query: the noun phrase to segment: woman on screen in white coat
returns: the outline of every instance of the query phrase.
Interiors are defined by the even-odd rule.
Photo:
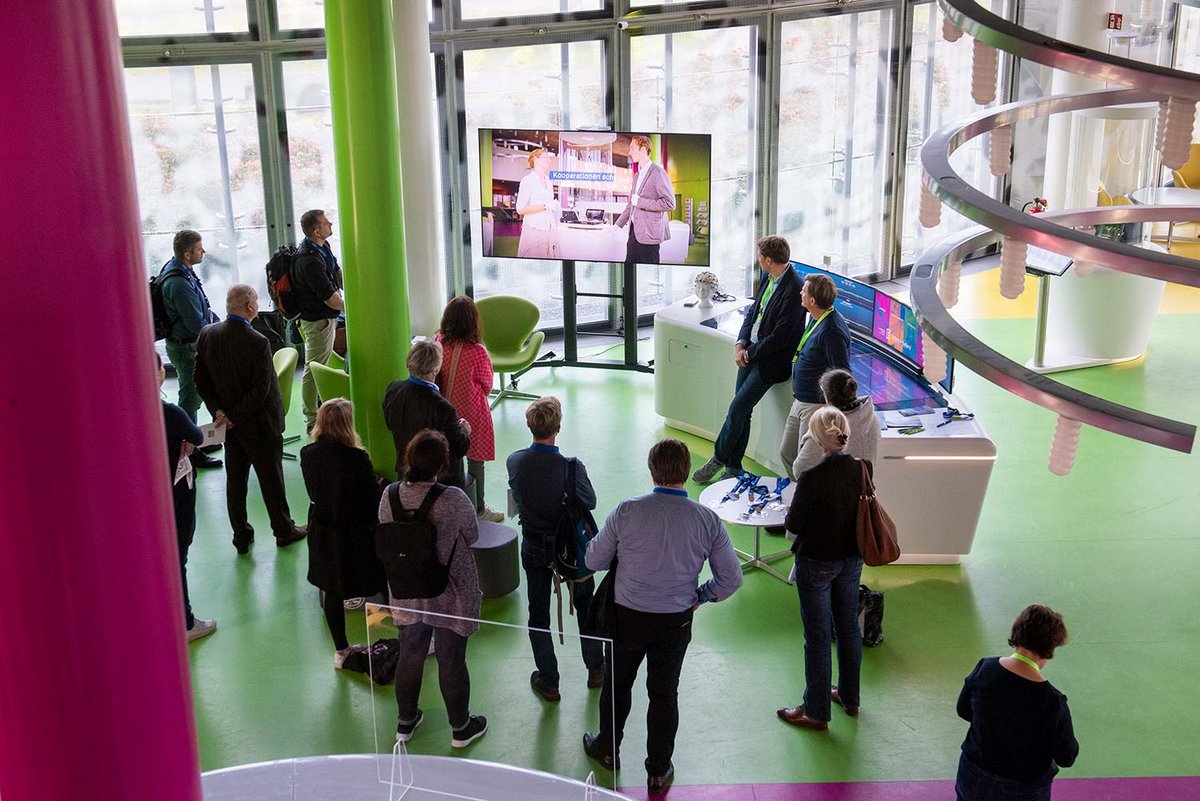
[[[521,219],[521,231],[518,246],[518,257],[529,258],[556,258],[554,227],[557,221],[557,210],[552,186],[548,176],[553,158],[551,152],[538,147],[529,154],[528,159],[531,170],[520,182],[516,202],[516,211]]]

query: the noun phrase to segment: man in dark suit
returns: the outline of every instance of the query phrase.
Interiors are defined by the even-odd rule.
[[[789,264],[790,248],[784,237],[766,236],[757,242],[758,260],[767,280],[760,280],[754,303],[748,309],[734,349],[734,359],[738,369],[734,395],[724,423],[715,444],[713,457],[693,474],[693,481],[703,484],[712,481],[721,467],[725,468],[722,478],[737,476],[742,471],[742,460],[748,443],[753,409],[772,386],[790,378],[792,359],[804,328],[805,310],[800,301],[801,281]]]
[[[258,293],[249,285],[239,284],[230,288],[227,297],[227,319],[202,329],[197,343],[196,382],[201,397],[212,415],[215,424],[226,428],[227,507],[233,531],[233,543],[239,554],[246,554],[255,536],[247,517],[246,505],[249,471],[252,466],[259,481],[278,547],[282,547],[304,538],[307,531],[294,525],[285,494],[282,465],[284,418],[282,401],[268,340],[250,326],[258,311]]]
[[[626,261],[639,263],[660,263],[660,244],[670,238],[668,213],[675,209],[675,196],[670,178],[663,167],[654,163],[652,159],[652,142],[646,135],[633,136],[629,146],[629,159],[631,166],[635,163],[639,166],[633,180],[629,202],[616,221],[618,228],[630,223]]]
[[[396,450],[396,471],[398,476],[404,476],[403,458],[409,441],[416,433],[424,429],[432,429],[445,434],[449,445],[450,459],[446,475],[439,479],[444,483],[466,489],[463,459],[469,447],[470,424],[460,417],[451,403],[442,396],[435,381],[442,364],[442,348],[440,343],[430,340],[419,340],[412,345],[406,361],[410,376],[405,380],[391,382],[386,390],[383,407],[387,427],[392,432]]]

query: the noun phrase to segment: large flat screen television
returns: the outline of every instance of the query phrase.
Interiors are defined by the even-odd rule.
[[[710,266],[711,166],[711,137],[705,134],[501,129],[479,129],[483,257]]]

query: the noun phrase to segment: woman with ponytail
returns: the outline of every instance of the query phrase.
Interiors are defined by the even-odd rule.
[[[857,545],[856,528],[857,507],[862,486],[860,462],[845,452],[852,431],[844,413],[831,405],[819,408],[809,420],[809,435],[823,449],[823,461],[800,475],[786,521],[786,529],[796,535],[792,550],[795,555],[795,575],[804,630],[806,687],[802,704],[777,710],[777,715],[786,722],[803,728],[824,731],[831,717],[831,702],[841,705],[848,716],[858,715],[862,640],[857,621],[858,591],[863,564]],[[831,628],[837,632],[838,686],[832,685]]]

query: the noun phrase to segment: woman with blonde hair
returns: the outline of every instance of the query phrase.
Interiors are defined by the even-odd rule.
[[[309,512],[309,560],[308,581],[324,592],[323,606],[327,624],[335,646],[334,667],[341,670],[346,657],[360,646],[351,646],[347,639],[344,604],[345,599],[368,597],[387,590],[386,577],[383,566],[376,555],[374,534],[381,491],[370,459],[354,427],[352,403],[338,397],[325,402],[319,408],[311,435],[314,441],[301,450],[300,461],[305,484],[311,501]]]
[[[795,574],[804,631],[805,693],[801,705],[777,710],[777,715],[788,724],[815,730],[825,731],[831,716],[831,702],[841,705],[849,716],[858,715],[862,640],[857,621],[858,591],[863,563],[857,544],[856,531],[857,510],[862,484],[862,462],[844,452],[852,431],[844,413],[831,405],[819,408],[809,420],[809,432],[825,453],[821,463],[800,475],[786,521],[786,529],[794,534]],[[838,686],[832,686],[831,645],[831,623],[837,634]]]
[[[529,153],[528,161],[531,172],[521,179],[515,204],[515,209],[521,220],[521,229],[517,257],[555,259],[554,228],[557,222],[557,212],[553,188],[548,176],[554,156],[545,148],[537,148]]]

